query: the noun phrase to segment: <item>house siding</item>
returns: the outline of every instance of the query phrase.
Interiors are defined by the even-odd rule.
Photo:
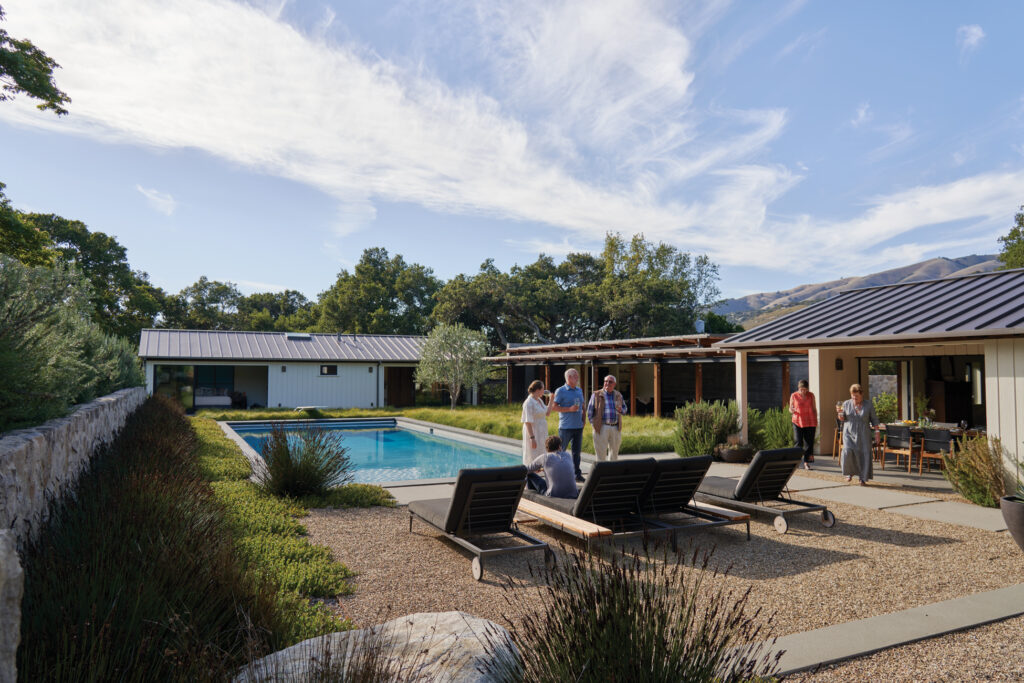
[[[268,405],[276,407],[321,406],[332,408],[369,408],[378,406],[378,372],[376,363],[329,363],[338,365],[338,376],[320,376],[319,371],[320,363],[270,363],[268,371]]]
[[[1024,461],[1024,374],[1024,339],[1000,339],[985,343],[985,379],[987,431],[989,435],[999,437],[1006,452],[1006,467],[1012,472],[1015,458]]]

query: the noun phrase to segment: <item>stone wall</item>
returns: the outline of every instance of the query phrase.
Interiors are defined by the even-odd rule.
[[[75,408],[67,417],[55,419],[36,427],[9,432],[0,437],[0,683],[14,683],[16,679],[15,658],[20,635],[20,616],[23,576],[16,548],[23,547],[41,528],[46,520],[50,499],[59,499],[74,488],[78,478],[100,446],[112,440],[128,418],[147,398],[143,386],[122,390]]]
[[[8,432],[0,437],[0,529],[12,529],[19,545],[23,545],[41,526],[45,520],[50,498],[59,498],[74,487],[80,474],[99,447],[112,440],[128,418],[146,399],[146,392],[142,386],[122,390],[75,408],[67,417],[54,419],[36,427]]]

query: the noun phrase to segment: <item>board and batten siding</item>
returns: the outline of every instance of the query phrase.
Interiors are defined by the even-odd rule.
[[[377,406],[378,396],[378,371],[376,363],[329,363],[338,367],[338,376],[320,376],[320,363],[270,363],[268,370],[268,405],[272,407],[322,406],[332,408],[369,408]]]
[[[989,340],[985,345],[985,395],[988,434],[999,437],[1007,455],[1007,467],[1012,472],[1014,457],[1024,462],[1024,394],[1024,338]]]

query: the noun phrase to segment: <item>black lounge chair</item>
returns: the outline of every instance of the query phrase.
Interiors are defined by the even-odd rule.
[[[410,515],[409,526],[411,533],[413,518],[418,518],[441,532],[449,539],[473,553],[472,570],[474,578],[479,581],[483,578],[484,558],[530,550],[545,550],[545,563],[550,563],[554,556],[547,544],[519,531],[515,523],[515,515],[526,483],[526,468],[521,465],[512,467],[465,469],[459,471],[452,497],[411,502],[408,507]],[[528,544],[483,549],[468,539],[499,534],[510,534]]]
[[[576,499],[549,497],[529,490],[524,493],[520,511],[533,516],[543,523],[585,540],[589,546],[593,539],[610,538],[622,539],[652,534],[673,533],[673,527],[656,520],[645,518],[641,513],[641,504],[656,469],[656,461],[652,458],[596,462]]]
[[[787,516],[812,512],[821,512],[822,524],[829,529],[836,524],[835,516],[826,506],[799,501],[783,495],[789,481],[802,459],[802,450],[797,447],[758,452],[739,481],[723,477],[705,477],[694,497],[698,501],[750,512],[760,512],[775,515],[774,526],[779,533],[785,533],[789,530]]]
[[[726,510],[701,508],[694,504],[693,497],[706,475],[712,462],[712,456],[707,456],[656,460],[655,470],[641,499],[641,514],[647,518],[656,518],[663,522],[672,524],[678,530],[688,532],[700,531],[710,527],[731,524],[746,523],[747,539],[750,539],[749,514],[730,513]],[[675,516],[674,520],[665,518],[670,515]]]

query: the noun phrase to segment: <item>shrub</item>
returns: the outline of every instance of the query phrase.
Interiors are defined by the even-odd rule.
[[[998,438],[981,435],[973,438],[965,438],[959,442],[960,446],[959,451],[943,458],[945,476],[951,483],[954,489],[970,502],[987,507],[999,507],[999,499],[1005,494],[1005,485],[1003,467],[1003,448]]]
[[[717,445],[724,443],[729,435],[737,432],[738,422],[738,411],[735,401],[726,402],[690,402],[676,409],[675,414],[676,426],[674,434],[674,443],[676,452],[683,457],[689,457],[710,454]]]
[[[271,431],[262,448],[262,454],[267,466],[267,472],[261,484],[263,490],[274,495],[294,497],[309,496],[323,496],[330,488],[341,486],[352,480],[351,463],[343,446],[341,433],[315,427],[309,427],[290,432],[279,423],[271,425]]]
[[[872,398],[876,414],[880,422],[884,424],[890,424],[896,422],[898,415],[897,411],[898,405],[896,394],[884,392]]]
[[[791,447],[793,443],[792,416],[787,407],[775,407],[764,412],[761,418],[757,438],[758,448],[767,450]]]
[[[777,668],[779,654],[771,657],[762,643],[772,618],[760,619],[760,610],[745,614],[750,590],[737,594],[710,586],[719,574],[709,569],[710,553],[695,552],[689,563],[682,557],[651,558],[647,552],[614,556],[608,563],[587,552],[571,548],[550,572],[545,572],[546,585],[538,587],[539,607],[533,608],[514,593],[529,589],[519,584],[506,584],[506,599],[519,618],[507,620],[516,649],[492,632],[488,639],[492,661],[487,672],[500,681],[632,681],[642,672],[643,681],[743,681],[770,676]],[[519,652],[515,659],[497,653]]]

